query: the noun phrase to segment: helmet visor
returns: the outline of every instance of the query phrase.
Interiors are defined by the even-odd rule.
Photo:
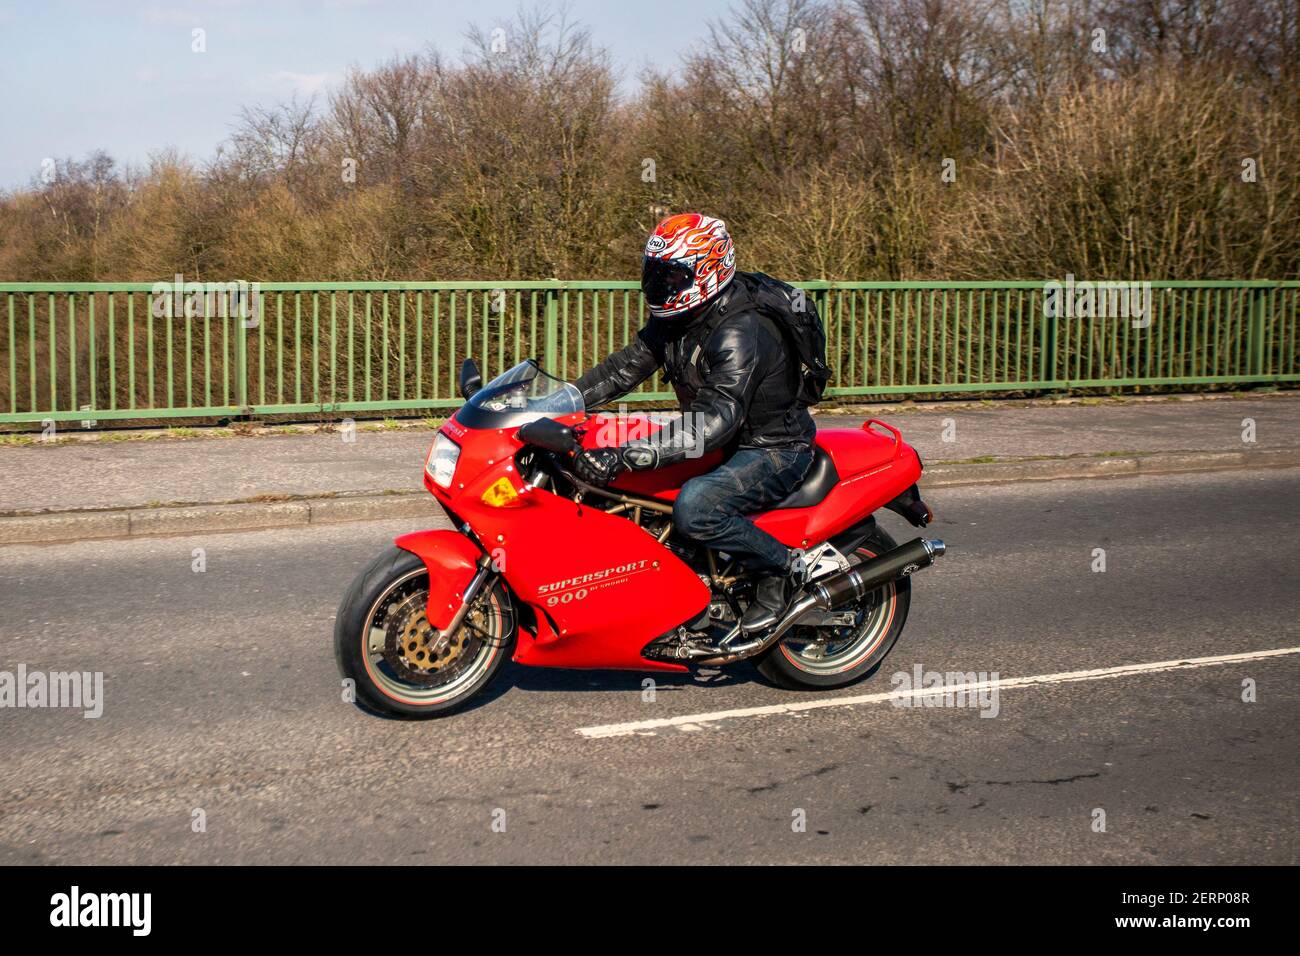
[[[647,256],[643,258],[641,287],[646,301],[650,306],[662,306],[672,298],[691,287],[695,280],[695,270],[692,261],[679,259],[666,259]]]

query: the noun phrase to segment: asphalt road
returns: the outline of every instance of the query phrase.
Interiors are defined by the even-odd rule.
[[[589,739],[580,728],[888,691],[900,670],[997,672],[1003,679],[1300,646],[1300,469],[949,489],[933,501],[950,554],[915,580],[911,620],[898,646],[873,680],[820,697],[768,687],[746,666],[660,683],[652,702],[642,696],[642,675],[537,671],[510,666],[481,706],[453,718],[416,724],[377,719],[344,702],[329,645],[335,604],[355,571],[404,526],[377,522],[283,531],[0,549],[0,669],[103,671],[104,715],[91,721],[70,710],[0,709],[0,863],[427,863],[484,862],[1300,863],[1300,655],[1005,689],[992,720],[971,708],[901,708],[885,702],[687,723],[648,733]],[[1105,548],[1107,571],[1092,572],[1093,549]],[[205,549],[206,571],[192,571],[194,548]],[[1257,700],[1241,700],[1246,679],[1255,681]]]

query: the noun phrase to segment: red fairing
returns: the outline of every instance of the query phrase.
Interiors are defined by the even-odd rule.
[[[538,620],[538,631],[533,639],[522,634],[514,656],[520,663],[564,667],[644,669],[648,666],[677,670],[677,665],[656,664],[640,656],[645,644],[701,611],[709,601],[709,590],[679,558],[626,518],[609,515],[546,492],[535,492],[536,500],[528,510],[528,521],[505,530],[502,551],[504,574],[518,598],[532,606]],[[489,530],[505,526],[486,518],[482,525]]]
[[[650,641],[701,611],[709,601],[709,590],[688,566],[646,532],[627,520],[536,488],[524,489],[524,480],[514,471],[513,456],[522,447],[511,430],[473,430],[451,421],[441,429],[462,447],[451,489],[442,489],[426,475],[426,486],[472,528],[520,602],[529,606],[538,621],[535,631],[521,626],[514,659],[522,663],[556,667],[684,670],[681,665],[646,660],[640,652]],[[483,493],[504,476],[521,493],[518,506],[496,507],[483,503]]]

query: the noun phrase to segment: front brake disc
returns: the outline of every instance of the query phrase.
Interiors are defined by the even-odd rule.
[[[383,655],[384,660],[405,680],[422,685],[434,685],[446,679],[446,672],[459,662],[471,642],[463,626],[453,635],[444,634],[430,624],[426,611],[428,595],[421,591],[409,596],[388,612]]]

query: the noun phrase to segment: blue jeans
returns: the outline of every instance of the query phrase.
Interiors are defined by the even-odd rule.
[[[688,480],[674,502],[673,520],[676,531],[694,541],[737,557],[752,570],[782,570],[787,564],[790,549],[759,528],[744,515],[766,509],[785,498],[798,486],[810,467],[813,456],[807,445],[767,448],[742,448],[715,470]]]

